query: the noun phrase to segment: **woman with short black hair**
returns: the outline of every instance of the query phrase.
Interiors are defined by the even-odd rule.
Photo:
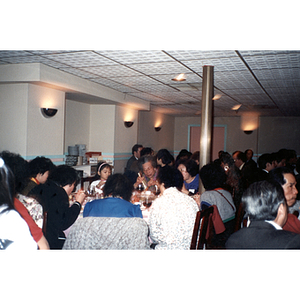
[[[126,176],[122,174],[117,173],[109,176],[103,188],[104,198],[102,199],[97,199],[87,203],[85,206],[83,213],[83,217],[138,217],[143,218],[141,210],[139,205],[135,205],[130,202],[131,197],[133,189],[133,184]]]
[[[161,194],[152,204],[150,208],[149,219],[150,237],[156,246],[155,249],[164,250],[178,249],[185,250],[190,249],[191,240],[195,221],[196,214],[199,209],[194,199],[185,194],[180,191],[183,183],[183,179],[182,175],[178,169],[168,166],[159,168],[157,179]]]

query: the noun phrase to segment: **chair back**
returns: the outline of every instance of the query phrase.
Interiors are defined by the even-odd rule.
[[[213,212],[215,208],[214,206],[211,206],[203,210],[197,212],[194,228],[192,238],[190,249],[193,250],[199,250],[206,249],[209,244],[214,233],[213,230],[213,225],[212,218]]]
[[[111,250],[126,249],[130,250],[141,249],[150,249],[150,242],[148,236],[149,232],[147,223],[141,218],[124,218],[102,217],[87,217],[83,218],[79,218],[71,228],[63,247],[64,250],[86,250],[96,249],[101,250]]]

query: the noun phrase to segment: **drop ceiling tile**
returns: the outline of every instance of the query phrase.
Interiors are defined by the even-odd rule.
[[[162,51],[158,50],[111,50],[113,51],[107,50],[103,50],[105,51],[95,51],[98,53],[119,63],[127,65],[129,64],[148,63],[163,62],[172,61],[172,58],[171,58]]]
[[[54,60],[55,61],[63,63],[71,67],[75,67],[79,68],[84,67],[93,67],[98,66],[115,65],[116,63],[108,59],[103,57],[92,51],[81,51],[77,52],[72,52],[56,54],[47,54],[43,55],[43,57]]]
[[[191,50],[171,50],[169,51],[165,51],[168,53],[176,59],[183,61],[190,60],[197,60],[215,58],[230,57],[234,57],[238,55],[234,51],[228,50],[230,51],[217,51],[215,50],[211,51]]]
[[[159,85],[159,82],[158,82],[150,77],[141,75],[137,76],[133,76],[120,77],[110,77],[110,79],[115,81],[121,84],[129,85],[130,86],[149,85],[155,85],[155,84]]]
[[[0,53],[0,59],[4,58],[5,57],[13,57],[26,56],[30,56],[33,55],[29,52],[25,51],[17,51],[1,50]]]
[[[168,74],[175,75],[189,72],[189,70],[181,65],[180,63],[176,62],[155,62],[157,63],[137,64],[131,64],[130,66],[131,68],[140,72],[146,75],[151,75]]]
[[[125,66],[121,65],[115,65],[111,66],[92,67],[86,68],[81,68],[82,70],[86,70],[96,75],[106,78],[110,78],[126,76],[140,76],[141,74]]]

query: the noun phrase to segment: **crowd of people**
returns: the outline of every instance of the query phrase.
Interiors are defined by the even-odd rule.
[[[131,201],[133,191],[148,191],[155,195],[156,199],[149,208],[149,216],[146,222],[148,227],[149,249],[162,250],[167,249],[189,250],[197,212],[213,205],[217,207],[219,217],[225,228],[223,232],[214,235],[211,241],[211,248],[224,249],[300,249],[300,201],[298,193],[300,170],[300,163],[294,150],[282,149],[277,152],[261,154],[254,162],[252,150],[229,152],[219,151],[219,158],[199,168],[200,152],[192,153],[183,148],[176,158],[166,149],[160,149],[156,152],[150,148],[137,144],[132,147],[132,156],[127,162],[124,173],[113,173],[112,166],[104,161],[98,162],[96,174],[88,189],[97,193],[97,199],[86,203],[81,217],[126,218],[144,218],[140,205]],[[18,154],[3,150],[0,154],[0,249],[62,249],[68,236],[67,232],[78,219],[87,195],[81,188],[75,192],[80,179],[77,170],[67,165],[55,166],[49,158],[38,157],[28,162]],[[205,190],[200,196],[199,192],[199,181]],[[70,206],[70,198],[73,194],[76,200]]]

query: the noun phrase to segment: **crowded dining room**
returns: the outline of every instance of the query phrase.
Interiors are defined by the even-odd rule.
[[[0,257],[26,261],[26,254],[42,274],[48,266],[65,290],[78,281],[78,296],[85,297],[90,285],[95,287],[105,280],[121,282],[118,290],[115,285],[102,288],[123,297],[130,281],[131,287],[140,286],[144,276],[156,282],[156,289],[150,289],[146,298],[155,296],[163,286],[167,276],[173,278],[173,284],[165,284],[173,296],[178,290],[181,297],[182,275],[194,267],[210,278],[219,281],[227,270],[234,268],[230,284],[238,286],[241,271],[253,270],[258,263],[250,266],[244,256],[265,258],[266,266],[280,256],[294,254],[300,247],[300,51],[287,44],[273,49],[246,47],[199,47],[156,47],[163,50],[145,50],[138,47],[125,50],[97,46],[89,48],[49,47],[30,47],[0,49],[0,198],[0,250]],[[201,279],[192,277],[188,287],[196,286]],[[68,270],[68,281],[64,281],[65,262]],[[275,270],[266,268],[261,271],[270,274]],[[97,275],[90,273],[96,267]]]

